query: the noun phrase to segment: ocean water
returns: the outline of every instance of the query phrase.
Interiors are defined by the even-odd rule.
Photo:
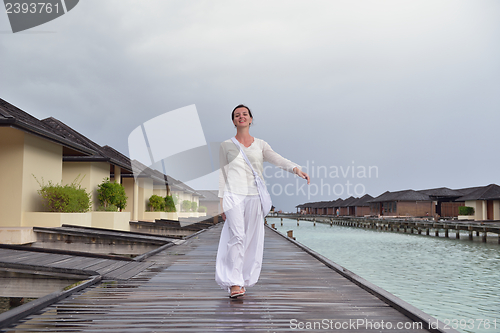
[[[284,234],[289,230],[293,230],[296,240],[340,265],[384,289],[461,332],[487,333],[500,332],[500,244],[495,244],[433,237],[429,236],[372,230],[318,223],[314,226],[312,222],[301,221],[298,227],[296,220],[284,219],[282,227],[279,219],[268,218],[268,224],[274,223],[277,229]]]

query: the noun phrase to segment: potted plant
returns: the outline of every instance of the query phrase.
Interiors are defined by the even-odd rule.
[[[81,180],[78,182],[80,175],[70,184],[63,185],[61,184],[54,184],[50,181],[45,185],[42,178],[41,184],[35,177],[41,188],[38,192],[44,200],[43,203],[45,208],[50,212],[79,213],[84,213],[89,211],[92,203],[91,200],[91,195],[84,189],[80,187]]]
[[[152,195],[149,199],[149,206],[151,211],[165,211],[166,205],[165,198],[162,197],[157,195]]]
[[[465,206],[459,206],[459,212],[458,219],[461,220],[474,220],[474,217],[475,211],[473,207]]]
[[[92,226],[97,227],[116,230],[121,230],[130,231],[129,221],[130,223],[130,212],[123,212],[127,205],[127,201],[128,197],[126,195],[124,186],[115,181],[111,183],[109,178],[104,178],[102,183],[97,186],[97,191],[99,203],[99,206],[96,212],[92,212]]]
[[[165,211],[168,212],[176,212],[175,202],[173,196],[166,196],[165,199]]]
[[[89,212],[92,206],[91,195],[80,184],[83,178],[79,180],[80,174],[72,183],[64,185],[49,181],[46,185],[42,177],[41,183],[33,174],[33,176],[40,186],[38,193],[42,198],[43,205],[45,212],[25,212],[23,217],[25,225],[31,225],[43,227],[59,227],[64,224],[69,224],[85,226],[91,226],[91,216]]]
[[[128,198],[125,193],[125,188],[121,184],[114,182],[110,182],[109,178],[105,178],[102,183],[98,185],[97,193],[100,204],[98,211],[120,211],[126,207]]]
[[[162,219],[177,220],[178,218],[175,207],[174,200],[171,196],[162,197],[158,195],[154,194],[149,198],[149,205],[150,211],[144,213],[143,218],[148,221],[154,221],[158,219]]]

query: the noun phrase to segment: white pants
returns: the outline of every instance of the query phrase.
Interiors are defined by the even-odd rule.
[[[222,230],[217,255],[215,280],[221,287],[229,292],[232,285],[248,287],[255,285],[258,280],[262,266],[264,239],[264,225],[262,209],[259,195],[239,195],[228,192],[225,192],[223,200],[223,208],[226,216],[226,220]]]

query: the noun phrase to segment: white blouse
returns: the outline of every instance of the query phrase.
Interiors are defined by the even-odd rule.
[[[219,187],[218,197],[222,198],[225,191],[236,194],[247,195],[258,195],[258,191],[253,173],[240,153],[239,148],[229,139],[221,143],[219,154],[220,164]],[[269,162],[293,174],[293,170],[296,166],[300,170],[300,166],[283,157],[272,150],[271,146],[263,140],[254,137],[254,141],[248,148],[241,144],[240,145],[247,156],[250,162],[255,170],[263,180],[263,162]]]

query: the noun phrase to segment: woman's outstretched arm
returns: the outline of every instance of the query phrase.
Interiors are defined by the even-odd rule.
[[[264,161],[269,162],[285,170],[298,175],[300,177],[307,180],[308,184],[310,184],[310,178],[307,173],[303,172],[298,164],[294,163],[275,152],[267,142],[264,142],[263,151]]]

